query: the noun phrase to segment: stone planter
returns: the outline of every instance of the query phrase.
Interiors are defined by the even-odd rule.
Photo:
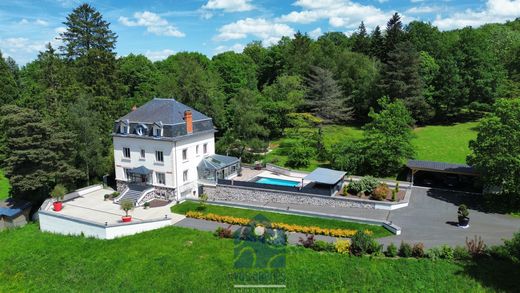
[[[466,228],[469,226],[469,219],[470,221],[469,217],[458,217],[459,227]]]

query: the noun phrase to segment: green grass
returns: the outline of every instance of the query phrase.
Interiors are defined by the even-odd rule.
[[[414,136],[412,143],[416,153],[416,159],[421,160],[427,160],[454,163],[465,163],[467,156],[470,152],[468,145],[470,140],[475,139],[477,134],[474,128],[477,126],[478,122],[468,122],[445,126],[427,126],[414,129]],[[324,145],[329,149],[334,145],[340,142],[363,138],[363,130],[358,127],[335,125],[328,125],[323,127]],[[285,167],[287,159],[286,149],[283,147],[291,142],[291,138],[282,138],[275,141],[271,142],[272,151],[265,156],[264,161],[270,163]],[[318,167],[328,167],[328,162],[320,162],[313,159],[308,167],[300,168],[303,171],[311,171]]]
[[[324,146],[329,149],[334,145],[343,141],[358,139],[362,137],[363,132],[359,127],[338,125],[326,125],[322,127],[323,135]],[[275,164],[281,166],[286,166],[287,158],[286,149],[283,147],[291,142],[291,138],[282,138],[271,142],[270,146],[273,150],[265,156],[264,161],[266,162]],[[321,162],[313,159],[308,167],[299,168],[299,170],[304,171],[311,171],[319,167],[328,167],[328,162]]]
[[[262,215],[271,221],[304,226],[317,226],[323,228],[362,230],[369,230],[373,232],[374,237],[383,237],[391,235],[391,233],[381,226],[362,224],[353,222],[349,222],[331,219],[293,215],[247,209],[227,207],[226,206],[208,205],[203,213],[211,213],[219,215],[231,216],[251,219],[258,215]],[[172,212],[180,214],[184,214],[189,211],[197,211],[198,203],[188,201],[172,207]]]
[[[9,194],[10,186],[8,179],[4,176],[4,174],[2,170],[0,170],[0,200],[7,198]]]
[[[169,227],[109,241],[41,233],[35,223],[20,229],[0,233],[0,292],[228,292],[233,291],[233,240],[215,238],[211,233],[176,227]],[[351,257],[330,253],[321,253],[298,247],[289,247],[286,252],[286,292],[364,292],[368,291],[389,292],[467,292],[518,291],[517,281],[520,277],[520,269],[507,263],[495,262],[481,264],[409,259],[392,259]]]
[[[470,140],[475,139],[477,135],[475,128],[478,124],[478,122],[468,122],[446,126],[429,126],[417,128],[414,131],[415,137],[412,141],[412,143],[416,152],[416,158],[419,160],[427,160],[454,163],[466,163],[466,158],[470,153],[469,147],[468,145]]]

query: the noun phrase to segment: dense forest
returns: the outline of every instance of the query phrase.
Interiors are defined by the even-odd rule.
[[[46,197],[50,188],[59,182],[71,188],[99,181],[102,176],[114,172],[111,135],[114,120],[154,97],[174,98],[212,117],[218,130],[217,152],[241,157],[244,162],[255,161],[255,154],[265,151],[269,141],[285,135],[292,135],[301,139],[292,152],[293,166],[305,164],[305,158],[316,156],[332,162],[333,166],[353,172],[385,175],[380,166],[387,166],[391,173],[400,166],[399,159],[412,156],[403,126],[447,123],[478,118],[491,111],[497,99],[520,97],[520,19],[503,24],[490,24],[477,28],[469,27],[451,31],[440,31],[431,24],[417,21],[404,25],[396,12],[385,26],[368,32],[363,23],[350,37],[340,32],[327,32],[314,41],[304,32],[282,38],[276,45],[265,47],[259,41],[248,44],[242,53],[224,52],[211,58],[196,52],[180,52],[161,61],[152,62],[142,55],[116,56],[117,35],[94,7],[84,4],[72,11],[64,22],[67,30],[60,35],[62,45],[56,49],[49,44],[37,59],[21,67],[10,57],[0,57],[0,162],[12,186],[12,193],[35,200]],[[367,132],[363,141],[328,150],[321,145],[319,126],[328,123],[365,125]],[[367,150],[380,162],[359,162],[361,148],[377,144],[381,147]],[[297,131],[308,126],[316,127],[317,131],[312,133]],[[397,158],[389,163],[387,157]]]

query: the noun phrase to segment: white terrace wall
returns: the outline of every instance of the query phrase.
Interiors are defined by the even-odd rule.
[[[100,239],[112,239],[124,236],[133,235],[142,232],[156,229],[168,226],[172,224],[172,222],[170,218],[139,222],[128,223],[105,226],[100,224],[53,213],[43,211],[39,211],[39,215],[40,229],[45,232],[67,235],[83,235],[87,237],[92,237]]]

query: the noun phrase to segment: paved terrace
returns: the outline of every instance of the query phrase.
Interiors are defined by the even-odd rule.
[[[104,195],[115,191],[111,189],[105,188],[88,193],[68,201],[64,201],[63,208],[60,212],[54,212],[51,204],[46,211],[58,214],[77,218],[102,224],[115,224],[121,222],[121,218],[125,213],[118,204],[113,203],[112,200],[104,200]],[[167,216],[172,219],[172,223],[182,220],[185,216],[171,213],[170,207],[175,204],[174,202],[164,206],[145,209],[142,207],[137,207],[128,213],[132,216],[132,223],[140,222],[148,220],[156,220]]]

